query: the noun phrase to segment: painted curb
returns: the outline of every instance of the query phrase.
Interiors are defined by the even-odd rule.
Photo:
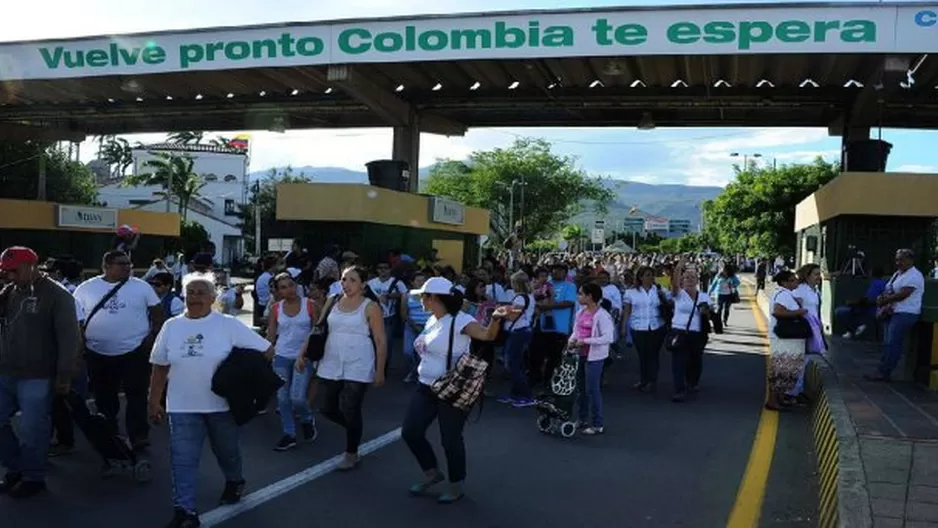
[[[870,500],[860,453],[858,436],[843,399],[836,372],[826,360],[814,360],[809,363],[805,382],[806,390],[814,402],[811,419],[817,458],[820,486],[818,526],[822,528],[872,528],[873,522]],[[757,303],[768,320],[770,312],[767,293],[763,291],[757,295]],[[754,281],[747,280],[748,285],[754,288]]]

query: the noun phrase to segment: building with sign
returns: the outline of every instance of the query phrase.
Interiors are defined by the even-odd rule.
[[[441,263],[449,265],[460,271],[478,261],[479,237],[489,232],[490,211],[460,204],[451,200],[396,191],[368,185],[298,183],[277,185],[276,222],[261,229],[265,239],[300,239],[307,248],[321,248],[331,244],[338,244],[359,254],[365,262],[376,262],[386,258],[388,251],[397,249],[419,258],[436,249]]]
[[[134,253],[134,262],[137,267],[145,266],[154,258],[162,258],[177,240],[180,233],[179,217],[176,213],[153,212],[140,210],[68,205],[37,201],[0,199],[0,247],[22,245],[33,247],[43,258],[68,255],[83,262],[86,268],[98,269],[103,253],[112,248],[116,229],[121,225],[126,224],[137,227],[142,236]]]
[[[691,232],[691,221],[687,219],[668,219],[668,232],[670,237],[680,237]]]

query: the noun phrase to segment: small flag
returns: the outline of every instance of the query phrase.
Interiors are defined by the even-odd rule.
[[[249,144],[250,136],[246,135],[238,135],[229,141],[229,146],[236,149],[245,150],[249,150]]]

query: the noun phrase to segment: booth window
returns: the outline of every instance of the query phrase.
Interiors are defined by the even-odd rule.
[[[238,210],[234,199],[225,199],[224,205],[224,209],[225,215],[229,216],[238,214]]]

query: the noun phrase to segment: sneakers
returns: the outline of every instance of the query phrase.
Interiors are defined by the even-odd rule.
[[[219,505],[231,505],[236,504],[241,501],[245,485],[245,481],[241,481],[231,482],[227,482],[219,501]]]
[[[530,407],[536,405],[536,401],[531,398],[517,398],[510,404],[515,408],[523,408]]]
[[[4,478],[0,483],[0,494],[6,494],[11,492],[14,487],[22,481],[22,475],[18,473],[11,472],[6,474]]]
[[[857,336],[861,335],[866,331],[867,327],[865,324],[863,324],[856,328],[855,336]]]
[[[21,480],[7,492],[7,495],[15,499],[23,499],[32,497],[47,489],[44,482],[40,481],[29,481]]]
[[[284,435],[276,445],[274,448],[275,451],[282,452],[289,450],[297,446],[297,442],[295,437],[288,435]]]
[[[167,526],[167,528],[196,528],[201,526],[199,516],[193,513],[189,513],[179,508],[176,508],[173,519]]]
[[[512,404],[516,401],[515,400],[512,396],[508,395],[504,395],[499,397],[495,400],[499,403],[506,404]]]
[[[314,421],[308,423],[302,423],[301,428],[303,436],[304,441],[309,442],[315,441],[318,436],[318,430]]]
[[[590,426],[582,429],[580,434],[591,436],[599,435],[604,433],[604,427],[596,427]]]

